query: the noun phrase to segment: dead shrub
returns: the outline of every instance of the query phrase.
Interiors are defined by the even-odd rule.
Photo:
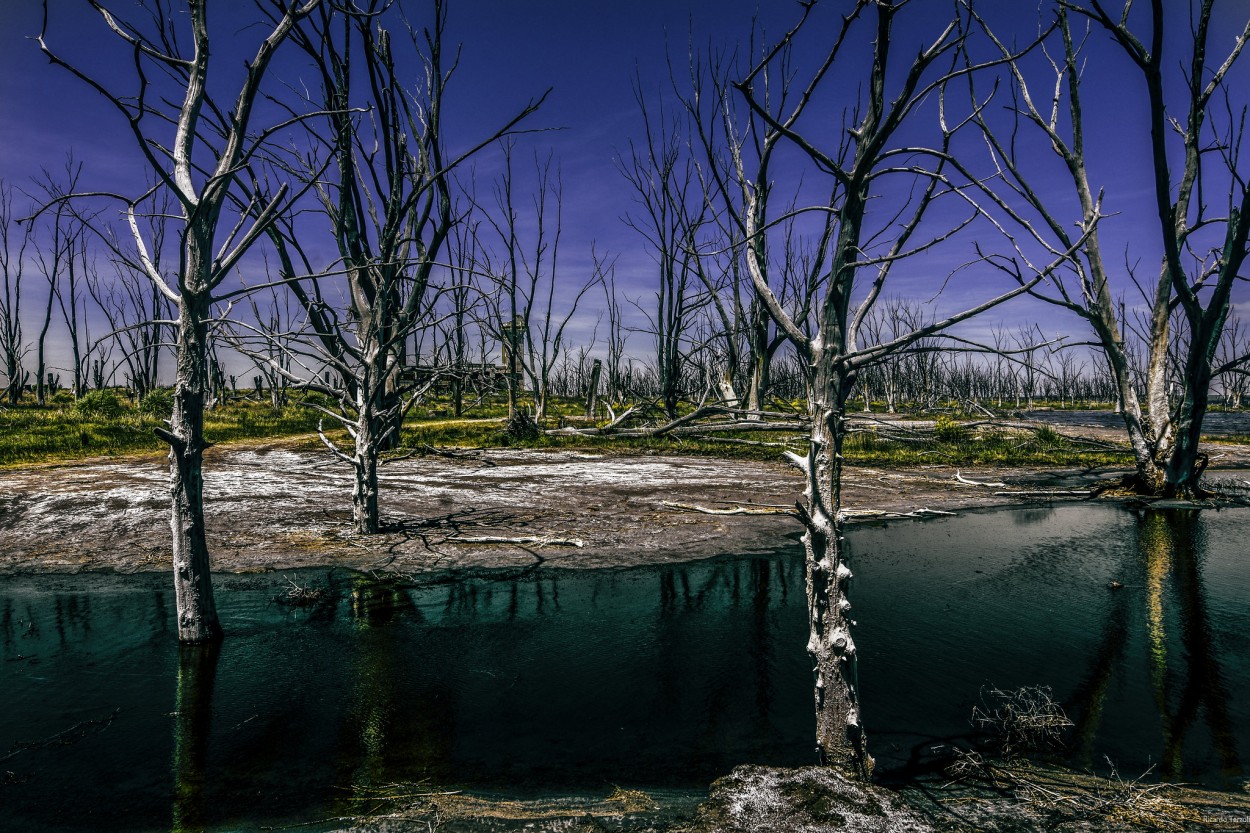
[[[285,592],[274,597],[274,601],[282,605],[301,607],[313,605],[329,597],[330,592],[327,588],[308,585],[300,585],[288,577],[284,576],[289,586]]]
[[[1074,725],[1054,699],[1048,686],[1030,686],[1008,691],[995,688],[982,691],[982,704],[973,708],[971,720],[973,725],[990,732],[998,738],[1004,755],[1008,757],[1030,751],[1040,750],[1061,745],[1065,731]]]

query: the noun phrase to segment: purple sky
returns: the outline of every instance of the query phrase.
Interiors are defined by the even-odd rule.
[[[641,238],[621,220],[637,207],[613,161],[642,130],[632,89],[636,73],[649,94],[667,86],[666,54],[683,61],[692,29],[696,45],[722,48],[745,40],[757,9],[766,40],[773,40],[798,17],[798,3],[689,0],[452,0],[448,40],[464,44],[460,68],[450,93],[448,125],[452,144],[483,135],[531,98],[552,87],[551,98],[529,124],[560,129],[526,138],[516,157],[525,168],[531,150],[553,151],[563,170],[565,200],[562,257],[572,280],[588,271],[591,244],[617,257],[617,280],[627,296],[647,305],[655,269]],[[41,167],[59,168],[70,148],[84,164],[87,187],[134,192],[146,175],[123,120],[104,101],[66,71],[49,65],[29,38],[40,30],[41,11],[34,0],[0,0],[0,178],[24,188]],[[1107,193],[1104,249],[1118,253],[1111,262],[1140,261],[1143,274],[1153,274],[1157,260],[1140,84],[1105,34],[1096,30],[1091,39],[1085,89],[1092,177]],[[51,45],[109,79],[129,70],[97,16],[78,0],[52,0]],[[228,89],[261,34],[240,24],[253,19],[250,0],[214,0],[210,9],[219,37],[214,44],[218,80]],[[902,269],[893,293],[930,300],[949,268],[972,258],[970,237]],[[968,332],[983,332],[998,323],[1040,322],[1049,333],[1070,332],[1086,337],[1078,321],[1037,303],[1022,302],[991,312]],[[946,312],[1003,290],[1006,284],[985,269],[964,271],[933,304]],[[951,6],[938,0],[914,0],[919,14],[895,33],[900,55],[911,55]],[[1038,11],[1034,3],[983,4],[1001,30],[1022,41],[1036,29]],[[826,48],[833,19],[828,13],[801,40],[795,67],[805,76]],[[1241,0],[1222,4],[1211,51],[1223,56],[1250,7]],[[827,84],[826,111],[809,120],[807,129],[827,143],[837,128],[838,96],[856,92],[854,85]],[[778,194],[825,188],[815,173],[778,168]],[[1036,142],[1031,151],[1048,174],[1041,181],[1070,206],[1070,187]],[[476,164],[478,181],[486,184],[498,169],[498,154],[489,153]],[[1231,78],[1234,96],[1250,88],[1245,59]],[[291,64],[279,64],[273,80],[298,81],[300,73]],[[640,332],[631,337],[631,353],[649,354],[649,337]],[[594,323],[595,310],[589,308],[578,329],[585,334]],[[868,28],[861,28],[857,54],[866,54]],[[848,7],[826,1],[827,12]],[[418,15],[425,5],[409,3]]]

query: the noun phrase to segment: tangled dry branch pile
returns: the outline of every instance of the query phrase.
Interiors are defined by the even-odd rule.
[[[1060,744],[1065,731],[1074,725],[1053,698],[1051,688],[1044,686],[1031,686],[1009,691],[994,688],[982,691],[982,704],[973,707],[972,724],[990,732],[1000,739],[1002,753],[1008,758],[1028,750],[1042,749]]]

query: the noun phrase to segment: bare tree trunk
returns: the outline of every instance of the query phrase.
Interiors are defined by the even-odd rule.
[[[370,535],[378,533],[380,528],[378,470],[379,430],[382,425],[370,403],[362,401],[356,431],[353,465],[355,476],[352,498],[353,527],[358,534]]]
[[[753,420],[760,419],[758,412],[762,411],[770,383],[770,370],[774,350],[771,341],[768,324],[770,320],[767,309],[756,300],[750,305],[748,321],[749,348],[746,397],[748,410],[753,413],[747,417]]]
[[[813,662],[815,681],[816,740],[822,763],[869,780],[874,762],[867,752],[856,687],[856,648],[850,632],[849,603],[846,592],[852,573],[843,560],[841,528],[837,517],[840,483],[840,454],[843,435],[840,410],[818,383],[808,399],[812,430],[806,469],[804,533],[806,588],[809,617],[809,635],[807,650]]]
[[[120,21],[100,3],[93,4],[113,33],[134,49],[136,87],[147,91],[151,71],[175,79],[175,84],[147,97],[122,95],[61,58],[46,42],[46,30],[37,39],[44,56],[81,78],[122,112],[140,112],[131,121],[131,129],[145,159],[175,196],[180,211],[162,214],[158,223],[169,222],[178,235],[181,249],[175,289],[157,268],[137,221],[138,206],[152,195],[152,189],[137,200],[124,200],[135,249],[132,262],[178,309],[174,401],[169,428],[156,431],[170,446],[171,525],[179,639],[186,643],[213,642],[223,637],[213,597],[204,521],[202,461],[205,446],[203,414],[210,385],[208,330],[213,291],[225,280],[258,237],[286,210],[287,186],[281,187],[273,200],[262,206],[237,191],[237,185],[271,131],[251,129],[251,118],[262,81],[276,51],[300,21],[318,7],[320,0],[277,7],[282,16],[269,15],[273,27],[244,66],[246,75],[231,107],[214,101],[208,90],[210,51],[207,0],[185,0],[184,13],[177,16],[189,26],[187,39],[173,36],[173,18],[148,6],[155,32]],[[139,120],[150,113],[163,126],[160,140],[146,134]],[[65,296],[73,310],[76,295],[71,284]],[[224,214],[230,231],[219,237]],[[172,145],[163,128],[174,125]]]
[[[172,509],[171,524],[179,641],[185,643],[217,642],[223,635],[216,611],[210,573],[210,560],[206,541],[203,498],[204,407],[209,385],[208,368],[207,322],[209,315],[208,298],[186,293],[180,303],[177,339],[177,372],[169,431],[158,431],[170,445],[170,485]]]
[[[29,376],[29,372],[23,372],[18,363],[18,356],[14,353],[6,353],[6,398],[9,406],[16,406],[21,396],[25,380]]]
[[[30,242],[32,233],[29,224],[22,230],[20,243],[13,252],[10,233],[19,229],[12,208],[12,188],[0,180],[0,277],[3,281],[3,290],[0,294],[0,346],[6,377],[6,398],[10,405],[17,405],[30,372],[24,370],[22,360],[27,348],[23,341],[21,305],[22,297],[22,282],[27,244]]]
[[[371,535],[380,531],[378,468],[380,452],[386,447],[389,434],[396,432],[402,408],[394,406],[394,416],[388,406],[389,398],[384,383],[389,357],[376,353],[363,355],[365,369],[357,387],[357,412],[353,434],[354,450],[351,460],[354,472],[352,499],[353,528],[358,534]]]
[[[602,368],[602,361],[596,358],[593,363],[589,381],[587,386],[585,416],[592,419],[597,409],[598,393]]]
[[[463,416],[463,377],[459,374],[463,371],[458,370],[457,375],[452,378],[451,385],[451,390],[453,406],[453,416],[459,418]],[[457,368],[463,368],[463,360],[457,364]]]
[[[763,408],[763,392],[767,386],[767,360],[762,361],[753,356],[747,383],[747,408],[751,413],[747,416],[751,421],[760,419],[759,413]]]
[[[68,255],[67,281],[58,287],[69,297],[61,296],[60,303],[69,336],[72,359],[72,380],[75,399],[80,398],[86,392],[87,384],[86,362],[82,349],[81,330],[78,313],[79,279],[77,271],[78,267],[85,268],[85,241],[79,241],[80,249],[75,247],[75,242],[71,240]]]
[[[1160,466],[1160,449],[1157,431],[1161,427],[1156,420],[1147,418],[1142,411],[1139,397],[1133,383],[1133,376],[1109,292],[1103,279],[1097,300],[1088,317],[1098,335],[1116,387],[1118,411],[1126,428],[1134,455],[1136,487],[1148,493],[1159,494],[1164,481],[1164,474]],[[1089,247],[1097,253],[1095,240]]]
[[[47,374],[46,367],[45,352],[47,335],[50,326],[55,295],[54,288],[50,286],[42,324],[36,343],[36,392],[37,402],[41,407],[46,404],[49,391],[45,379]]]
[[[1228,95],[1230,74],[1250,39],[1250,22],[1245,23],[1225,58],[1207,62],[1214,0],[1191,4],[1189,31],[1176,40],[1180,59],[1171,57],[1174,26],[1164,18],[1164,0],[1152,0],[1148,16],[1129,13],[1132,2],[1124,2],[1115,15],[1100,3],[1061,3],[1056,25],[1064,45],[1064,63],[1053,62],[1056,83],[1042,108],[1034,104],[1024,70],[995,38],[1011,67],[1023,113],[1046,134],[1052,148],[1067,164],[1081,204],[1085,240],[1079,245],[1086,262],[1073,258],[1079,286],[1065,287],[1057,274],[1055,292],[1046,299],[1086,317],[1098,334],[1116,383],[1123,415],[1137,462],[1134,487],[1149,494],[1197,495],[1201,466],[1198,442],[1211,381],[1218,371],[1211,363],[1229,308],[1231,288],[1245,259],[1250,225],[1250,193],[1236,153],[1211,153],[1212,148],[1238,146],[1245,130]],[[1125,322],[1116,318],[1096,228],[1101,212],[1102,190],[1092,188],[1086,171],[1081,96],[1083,38],[1074,37],[1068,14],[1078,14],[1108,31],[1135,67],[1144,85],[1143,111],[1149,118],[1150,171],[1164,254],[1146,316],[1145,412],[1140,406],[1121,337]],[[1070,248],[1071,238],[1061,218],[1051,215],[1040,197],[1029,187],[1011,150],[986,130],[986,135],[1016,184],[1012,187],[1038,210],[1060,245],[1047,244],[1031,229],[1034,237],[1055,252]],[[1185,367],[1179,411],[1172,403],[1170,369],[1176,361]],[[1166,75],[1171,66],[1181,66],[1187,97],[1175,98]],[[1173,332],[1173,313],[1182,310],[1189,334]],[[1066,87],[1067,133],[1057,115]],[[1227,191],[1228,208],[1209,214]],[[1134,89],[1118,82],[1115,90],[1137,95]],[[1168,97],[1184,102],[1180,107],[1168,108]],[[1209,263],[1193,253],[1208,248]],[[1141,37],[1132,30],[1138,25],[1149,30]]]
[[[453,355],[453,374],[451,378],[450,388],[453,407],[453,415],[457,418],[463,417],[464,407],[464,394],[466,354],[465,311],[465,304],[462,296],[458,295],[456,300],[455,325],[452,335],[454,340]]]
[[[1193,340],[1205,339],[1209,345],[1205,348],[1194,344],[1189,348],[1186,372],[1187,380],[1175,427],[1174,441],[1167,464],[1163,495],[1168,498],[1201,496],[1203,491],[1199,483],[1206,461],[1199,451],[1202,424],[1209,402],[1212,361],[1218,336],[1200,330],[1192,334]]]

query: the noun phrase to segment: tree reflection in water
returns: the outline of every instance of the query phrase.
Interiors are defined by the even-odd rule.
[[[336,781],[345,790],[348,812],[360,810],[359,802],[376,801],[379,791],[399,782],[414,782],[442,769],[454,727],[439,686],[412,686],[409,681],[424,670],[412,667],[410,636],[425,626],[425,619],[407,587],[390,582],[380,582],[358,577],[350,586],[347,609],[357,634],[349,664],[349,681],[335,759]]]
[[[209,783],[208,764],[209,741],[212,725],[212,702],[221,650],[219,641],[205,644],[178,646],[173,766],[174,794],[172,817],[174,833],[197,833],[204,830],[208,823],[208,803],[206,799],[206,789]]]
[[[1184,776],[1184,747],[1201,711],[1208,728],[1211,746],[1219,758],[1221,775],[1230,780],[1242,773],[1230,711],[1228,688],[1218,660],[1202,572],[1208,536],[1199,510],[1170,509],[1141,511],[1136,526],[1136,559],[1124,564],[1119,590],[1110,604],[1100,645],[1074,698],[1074,708],[1079,712],[1074,746],[1084,764],[1093,764],[1094,740],[1105,713],[1109,690],[1118,674],[1130,673],[1125,664],[1134,621],[1143,622],[1150,687],[1162,739],[1157,776],[1171,781]]]
[[[0,592],[0,742],[12,783],[3,784],[4,826],[114,831],[284,824],[356,812],[405,785],[529,794],[601,792],[604,784],[671,789],[701,788],[740,762],[800,765],[811,761],[810,661],[803,650],[805,619],[801,564],[793,551],[603,572],[546,570],[445,574],[405,585],[346,573],[293,575],[290,580],[329,588],[313,605],[275,605],[290,583],[282,576],[224,581],[222,599],[232,636],[219,648],[177,648],[161,631],[172,626],[167,588],[141,577],[16,578]],[[1243,555],[1250,517],[1234,512],[1131,514],[1105,507],[1065,506],[1042,512],[985,514],[853,530],[863,645],[874,657],[864,687],[881,759],[906,767],[910,752],[965,738],[971,701],[983,686],[1049,685],[1076,721],[1076,763],[1099,768],[1106,753],[1131,777],[1154,765],[1154,775],[1240,787],[1238,747],[1247,744],[1250,566]]]

